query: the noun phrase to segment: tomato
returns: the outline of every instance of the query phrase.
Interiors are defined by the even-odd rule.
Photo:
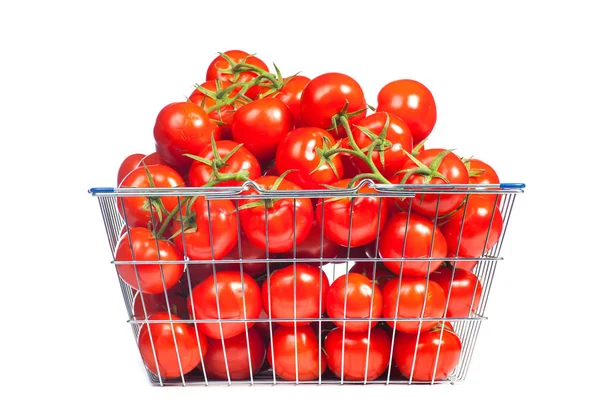
[[[254,101],[239,108],[233,117],[232,128],[232,134],[235,141],[239,143],[244,143],[245,148],[254,154],[259,161],[265,163],[274,157],[278,146],[286,134],[292,130],[293,126],[293,115],[289,108],[280,100],[276,98],[265,98]]]
[[[443,261],[433,261],[428,258],[445,258],[448,252],[446,240],[439,227],[435,227],[431,221],[413,212],[410,214],[402,212],[395,215],[389,220],[380,237],[379,253],[386,267],[396,274],[402,273],[402,276],[408,276],[423,277],[439,268]],[[401,258],[399,257],[414,258],[422,258],[422,261],[401,261],[385,260],[385,258]]]
[[[120,184],[125,177],[133,170],[138,167],[138,163],[146,156],[142,154],[132,154],[125,158],[120,166],[118,171],[117,184]]]
[[[132,319],[145,319],[145,318],[159,312],[167,312],[170,308],[172,315],[175,315],[183,319],[188,319],[189,316],[186,305],[186,299],[179,294],[168,294],[169,306],[168,309],[164,293],[156,294],[145,294],[138,292],[134,295],[132,307],[133,311]]]
[[[193,288],[192,294],[188,300],[188,307],[190,315],[195,315],[195,319],[219,319],[223,320],[240,319],[257,319],[262,307],[260,289],[255,280],[247,274],[242,274],[238,271],[218,271],[216,275],[207,278]],[[245,322],[208,323],[198,322],[198,329],[212,339],[230,338],[243,332],[254,324],[253,322]],[[242,292],[242,277],[244,286]],[[244,314],[244,300],[246,313]],[[222,326],[222,334],[219,327]],[[215,278],[217,283],[215,288]]]
[[[344,337],[342,328],[336,328],[330,331],[325,338],[324,345],[328,366],[336,376],[341,377],[343,369],[343,380],[364,380],[366,375],[366,380],[373,380],[382,375],[389,365],[391,349],[391,339],[389,334],[385,330],[375,327],[370,332],[354,332],[346,331]],[[344,359],[342,367],[342,350],[344,353]],[[367,362],[367,353],[368,355],[368,365]]]
[[[195,329],[188,324],[177,322],[180,318],[172,314],[170,322],[154,323],[146,323],[141,327],[138,338],[138,343],[144,364],[151,372],[166,378],[181,378],[181,373],[186,374],[190,372],[200,363],[201,352],[203,356],[207,351],[207,341],[205,336],[200,332],[196,335]],[[169,314],[165,312],[160,312],[151,316],[149,320],[169,320]]]
[[[233,75],[218,70],[223,70],[231,68],[231,64],[220,55],[210,63],[205,77],[207,81],[218,79],[222,81],[233,82],[248,82],[256,78],[259,74],[249,71],[240,73],[238,78],[235,80]],[[230,50],[223,53],[231,58],[233,62],[237,63],[244,62],[255,66],[267,71],[269,70],[268,66],[260,59],[245,52],[240,50]],[[260,93],[260,86],[253,86],[244,94],[253,99]]]
[[[445,220],[441,228],[448,245],[448,256],[472,258],[482,257],[484,253],[490,250],[499,241],[503,225],[503,221],[501,213],[494,203],[496,195],[474,194],[468,196],[465,206]],[[472,270],[477,261],[457,261],[456,267]]]
[[[439,284],[444,291],[447,299],[450,295],[446,316],[450,318],[466,318],[470,316],[470,312],[476,312],[480,302],[482,291],[482,286],[476,275],[468,271],[456,268],[453,275],[453,267],[443,267],[430,275],[430,279]]]
[[[364,172],[364,168],[365,166],[363,161],[352,155],[347,153],[339,153],[342,163],[344,172],[343,177],[345,179],[352,179],[357,175]],[[349,143],[349,139],[343,137],[341,147],[347,149],[352,149]]]
[[[277,375],[285,380],[296,381],[296,364],[298,365],[297,369],[298,381],[315,380],[326,371],[327,364],[325,355],[319,346],[319,342],[314,330],[309,326],[298,326],[296,330],[293,327],[281,326],[273,333],[272,350],[267,351],[267,359]],[[322,364],[319,370],[319,360]],[[274,362],[272,353],[274,353]]]
[[[242,235],[240,245],[236,245],[223,259],[228,260],[241,260],[239,259],[247,260],[266,259],[266,250],[260,249],[251,243],[245,235]],[[243,271],[254,277],[264,274],[267,269],[267,264],[264,262],[243,262],[242,265]],[[232,261],[231,263],[221,264],[217,266],[223,270],[233,270],[240,271],[240,261]],[[240,252],[240,246],[241,248],[241,255]]]
[[[499,184],[500,182],[499,178],[495,170],[489,165],[484,162],[477,159],[471,159],[465,162],[466,167],[469,172],[469,182],[472,184]]]
[[[310,81],[310,79],[304,76],[297,75],[284,80],[285,84],[273,97],[278,98],[288,106],[294,117],[295,127],[298,128],[302,126],[302,118],[300,108],[301,97],[304,89]]]
[[[369,147],[375,140],[359,129],[359,127],[366,129],[371,133],[377,136],[381,134],[389,118],[385,139],[378,144],[372,154],[372,158],[373,162],[377,168],[385,177],[389,178],[393,176],[396,172],[400,171],[408,159],[404,151],[411,152],[413,148],[413,139],[407,124],[395,115],[383,112],[377,112],[366,117],[357,123],[352,129],[352,136],[360,149]],[[362,171],[370,173],[372,171],[367,164],[359,160],[359,165]]]
[[[309,234],[314,219],[314,215],[311,201],[307,198],[285,198],[262,202],[251,199],[243,199],[239,201],[240,209],[240,220],[244,233],[253,244],[261,249],[267,249],[267,223],[268,225],[268,253],[282,253],[292,250],[294,245],[294,230],[295,232],[295,242],[298,246]],[[273,185],[280,181],[277,190],[302,190],[298,186],[284,179],[272,176],[263,176],[254,181],[266,190],[273,190]],[[256,194],[255,190],[249,190],[248,194]],[[265,214],[265,205],[268,209]],[[294,208],[295,212],[295,225],[294,222]]]
[[[128,235],[122,237],[117,245],[115,256],[115,261],[179,261],[184,259],[173,244],[165,240],[155,239],[152,232],[145,228],[131,228]],[[163,278],[167,290],[176,284],[184,272],[184,265],[179,263],[173,264],[117,264],[117,271],[122,280],[130,286],[144,293],[154,294],[163,293]]]
[[[300,100],[300,111],[305,126],[310,126],[328,130],[333,128],[332,118],[342,111],[348,103],[346,113],[352,113],[365,110],[348,119],[351,126],[361,120],[366,114],[366,102],[363,91],[359,84],[354,79],[347,75],[339,73],[325,73],[311,80],[305,87]],[[339,136],[343,136],[345,131],[340,127],[337,131],[333,129],[332,134]]]
[[[326,259],[329,258],[337,258],[341,246],[330,240],[321,232],[322,230],[315,220],[308,235],[296,248],[296,253],[295,258],[300,262],[310,265],[317,266],[321,265],[320,261],[307,262],[303,259],[313,258],[318,259],[322,257]],[[294,258],[293,250],[282,254],[285,258]],[[328,262],[324,260],[323,265],[327,264]],[[315,218],[319,218],[318,214]]]
[[[142,158],[139,162],[137,166],[138,167],[148,166],[152,165],[163,164],[162,160],[160,159],[160,155],[156,152],[154,152]]]
[[[165,106],[158,114],[154,128],[154,136],[156,144],[156,149],[164,163],[181,171],[187,169],[193,160],[183,154],[195,154],[214,137],[216,141],[222,139],[215,123],[211,121],[209,117],[202,107],[190,102],[176,102]]]
[[[331,148],[335,143],[334,137],[322,129],[311,127],[306,127],[291,131],[285,136],[277,148],[276,159],[277,172],[282,175],[285,171],[292,170],[285,178],[304,189],[324,189],[324,184],[330,185],[340,180],[343,175],[343,168],[341,156],[335,155],[327,162],[321,162],[321,157],[319,153],[324,147]]]
[[[385,285],[383,293],[383,318],[421,318],[421,313],[423,318],[441,318],[444,312],[446,300],[443,289],[435,282],[430,280],[428,284],[426,278],[420,278],[402,277],[399,297],[398,295],[398,279],[391,280]],[[399,331],[407,333],[414,333],[427,331],[435,326],[438,321],[432,320],[423,320],[419,329],[419,321],[387,321],[387,324]]]
[[[196,88],[189,96],[189,101],[201,107],[205,110],[212,121],[216,123],[221,134],[221,139],[231,139],[231,122],[236,109],[238,108],[238,104],[224,105],[209,112],[209,109],[216,105],[216,100],[206,95]],[[217,92],[231,86],[231,82],[212,80],[203,83],[200,86],[212,92]],[[233,98],[238,90],[234,89],[228,93],[227,98]]]
[[[382,316],[382,294],[378,286],[373,284],[370,278],[357,273],[349,273],[339,277],[332,283],[331,287],[327,293],[327,313],[330,318],[377,318]],[[347,332],[360,332],[367,331],[375,325],[377,321],[367,321],[361,322],[347,321],[335,320],[334,323],[339,327],[345,326]],[[346,306],[346,311],[344,314],[344,306]]]
[[[357,262],[349,271],[350,273],[354,273],[362,275],[371,280],[375,277],[375,283],[382,293],[386,283],[392,279],[396,276],[383,265],[383,264],[372,261],[366,261],[364,262]],[[375,276],[372,274],[375,267]]]
[[[248,336],[243,332],[233,337],[224,340],[224,341],[208,338],[208,350],[203,358],[205,370],[208,378],[215,379],[227,380],[228,376],[232,380],[240,380],[249,379],[251,375],[256,374],[265,360],[266,348],[265,344],[260,335],[253,327],[247,331]],[[247,356],[250,351],[250,358]],[[225,353],[223,350],[223,345],[225,348]]]
[[[392,183],[421,184],[440,184],[440,190],[444,190],[443,185],[447,183],[460,185],[469,183],[469,175],[467,170],[461,159],[453,153],[446,150],[438,149],[427,149],[418,154],[415,158],[427,167],[425,171],[411,160],[410,160],[403,166],[403,170],[411,170],[397,175],[392,179]],[[424,216],[429,217],[442,216],[451,212],[457,209],[465,198],[465,194],[455,193],[450,194],[418,194],[413,200],[407,199],[400,202],[405,210],[410,205],[413,210]],[[449,182],[445,182],[439,175],[443,176]]]
[[[324,232],[329,239],[342,246],[356,247],[364,245],[374,240],[378,233],[378,224],[380,232],[385,224],[388,212],[387,199],[373,196],[355,197],[353,201],[350,197],[330,199],[319,199],[317,203],[316,215],[320,216],[322,211],[321,207],[324,207]],[[344,179],[331,185],[338,188],[347,188],[351,179]],[[358,193],[377,193],[373,188],[361,187]],[[321,224],[321,219],[317,217],[317,222]],[[352,224],[349,223],[352,214]]]
[[[225,140],[215,142],[220,157],[224,160],[224,164],[217,170],[222,174],[234,174],[243,171],[247,171],[249,180],[254,180],[261,176],[261,169],[258,161],[253,154],[242,146],[236,149],[239,144],[232,141]],[[190,186],[197,187],[205,186],[209,181],[214,181],[214,177],[212,167],[198,160],[194,160],[190,168],[188,177]],[[215,157],[213,152],[212,145],[209,143],[202,148],[195,156],[209,161],[213,161]],[[214,186],[239,186],[243,184],[243,181],[230,180],[218,183]]]
[[[438,328],[431,331],[420,333],[417,343],[417,334],[398,333],[394,340],[393,358],[399,370],[405,377],[410,378],[412,373],[412,380],[419,381],[443,380],[453,371],[458,364],[462,346],[459,338],[452,330],[445,328],[442,330]],[[417,352],[415,361],[415,347]],[[434,366],[436,371],[434,376]]]
[[[127,196],[117,199],[117,206],[119,212],[129,227],[147,227],[153,223],[160,226],[168,214],[178,206],[178,198],[174,196],[153,197],[149,198],[144,196]],[[150,166],[137,168],[129,173],[118,187],[151,188],[149,187],[164,188],[172,188],[185,186],[183,179],[174,169],[164,165],[154,165]],[[148,176],[150,175],[152,182],[149,181]]]
[[[408,79],[403,79],[391,82],[384,86],[378,94],[377,101],[378,102],[377,111],[382,111],[394,114],[403,120],[408,126],[416,143],[420,142],[429,136],[436,122],[437,114],[435,101],[429,89],[419,82]]]
[[[272,318],[284,318],[288,319],[299,318],[318,318],[326,308],[326,298],[329,288],[328,278],[320,268],[302,264],[296,264],[294,273],[294,264],[274,272],[262,286],[262,297],[263,305],[268,315]],[[281,326],[295,326],[293,321],[277,321]],[[310,321],[298,321],[296,325],[308,325]],[[294,288],[296,293],[296,306],[294,315]]]

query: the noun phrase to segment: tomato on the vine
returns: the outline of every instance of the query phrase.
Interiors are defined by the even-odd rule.
[[[274,332],[272,342],[272,350],[267,351],[267,359],[277,375],[286,380],[296,381],[296,364],[298,365],[297,374],[298,381],[312,380],[316,379],[325,372],[327,365],[325,355],[319,347],[319,342],[315,331],[309,326],[298,326],[295,331],[294,327],[281,326]],[[319,370],[319,359],[322,367]]]
[[[231,138],[231,125],[234,113],[240,104],[226,104],[209,111],[209,109],[215,107],[216,103],[216,100],[202,92],[197,88],[189,95],[189,101],[201,107],[205,110],[212,121],[216,123],[220,132],[221,139],[225,140]],[[203,83],[199,86],[209,91],[216,93],[229,87],[231,83],[227,81],[212,80]],[[227,98],[232,99],[238,91],[234,89],[227,93]]]
[[[209,81],[217,79],[228,82],[249,82],[257,77],[259,73],[252,71],[246,71],[239,73],[237,78],[232,74],[220,71],[229,69],[233,66],[221,55],[218,55],[209,65],[206,75],[206,80]],[[260,68],[265,71],[269,70],[268,66],[259,58],[240,50],[230,50],[223,53],[226,55],[235,63],[239,63],[243,62]],[[244,94],[253,99],[260,93],[260,86],[253,86]]]
[[[154,165],[163,164],[163,163],[158,152],[154,152],[148,155],[147,155],[141,159],[137,165],[137,167],[149,166]]]
[[[465,162],[466,167],[469,172],[469,182],[473,184],[499,184],[500,182],[498,175],[494,169],[489,165],[481,160],[475,159],[470,159]]]
[[[430,279],[439,284],[444,291],[447,299],[448,305],[446,316],[450,318],[466,318],[470,316],[471,311],[475,312],[479,305],[482,293],[482,286],[476,275],[468,271],[458,268],[454,269],[454,274],[452,267],[445,266],[430,275]]]
[[[224,340],[208,338],[208,349],[203,359],[205,371],[208,378],[216,379],[227,380],[228,376],[232,380],[241,380],[250,378],[250,376],[256,374],[264,362],[266,351],[266,347],[259,332],[254,327],[247,330],[247,337],[245,331],[233,337]],[[248,352],[250,352],[250,360],[248,357]]]
[[[383,264],[372,261],[363,261],[361,262],[356,262],[354,266],[349,270],[349,273],[354,273],[362,275],[371,280],[375,279],[375,283],[380,290],[382,294],[386,283],[390,280],[395,278],[396,276],[383,265]]]
[[[303,123],[300,108],[300,103],[302,94],[305,87],[310,82],[310,78],[303,76],[298,75],[284,79],[285,85],[277,92],[272,96],[279,99],[287,105],[294,116],[295,128],[303,127]]]
[[[141,160],[146,157],[144,154],[135,153],[137,154],[132,154],[125,158],[121,164],[118,171],[117,184],[120,184],[125,177],[133,170],[136,168]]]

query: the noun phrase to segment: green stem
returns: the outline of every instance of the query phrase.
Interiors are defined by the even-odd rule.
[[[177,205],[167,216],[161,227],[157,233],[157,237],[160,239],[164,233],[165,230],[169,223],[175,215],[175,214],[179,212],[181,206],[185,204],[189,201],[191,197],[188,196],[183,199],[183,201],[179,202]]]

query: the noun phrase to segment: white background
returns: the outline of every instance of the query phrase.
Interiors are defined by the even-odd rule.
[[[469,399],[556,395],[577,398],[594,388],[598,370],[598,244],[597,151],[599,99],[598,20],[590,2],[465,2],[333,1],[271,2],[232,1],[194,2],[2,2],[0,9],[0,203],[0,291],[2,310],[0,317],[0,398],[42,397],[54,392],[62,398],[240,398],[374,397]],[[480,157],[495,166],[503,181],[525,181],[529,188],[517,201],[488,307],[467,380],[457,386],[415,387],[210,387],[165,389],[149,387],[128,325],[96,200],[85,192],[92,186],[113,186],[121,159],[132,152],[153,152],[152,130],[156,113],[169,102],[182,100],[203,77],[216,52],[237,48],[256,53],[267,62],[275,61],[287,74],[299,71],[310,77],[333,70],[350,74],[359,81],[372,105],[381,86],[394,79],[413,78],[425,83],[435,95],[439,115],[430,143],[457,149],[463,155]]]

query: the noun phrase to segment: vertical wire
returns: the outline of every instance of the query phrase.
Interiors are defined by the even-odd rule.
[[[293,198],[293,263],[293,310],[294,332],[295,369],[296,385],[299,381],[298,360],[298,348],[297,325],[297,282],[296,247],[296,217],[297,219],[296,210],[296,198]]]
[[[272,361],[273,384],[277,384],[276,374],[275,359],[273,339],[272,313],[271,300],[271,292],[270,277],[271,279],[270,266],[269,235],[269,224],[268,217],[267,202],[265,201],[264,209],[265,229],[265,241],[267,274],[266,282],[267,284],[267,290],[269,326],[270,342],[271,352],[273,363]]]
[[[321,212],[321,224],[320,247],[320,260],[319,283],[319,318],[318,322],[319,330],[318,338],[319,346],[318,365],[319,371],[318,384],[321,385],[322,383],[322,362],[321,358],[322,338],[322,319],[321,317],[323,313],[322,306],[323,275],[323,256],[324,234],[324,209],[325,199],[324,197],[320,199],[322,203]]]
[[[349,214],[349,219],[348,242],[346,264],[345,284],[344,297],[344,306],[342,326],[342,344],[341,367],[341,377],[340,384],[344,385],[344,373],[345,349],[346,323],[347,313],[347,308],[348,282],[349,261],[351,249],[350,245],[351,243],[351,238],[353,219],[353,212],[355,200],[354,195],[351,199]]]

